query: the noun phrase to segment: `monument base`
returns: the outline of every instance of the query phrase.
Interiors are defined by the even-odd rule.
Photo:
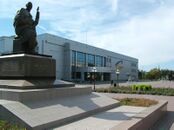
[[[16,89],[35,89],[50,88],[66,87],[74,87],[75,85],[74,83],[68,82],[62,80],[58,80],[44,79],[32,79],[28,80],[22,79],[15,80],[11,79],[13,80],[0,80],[0,88]]]
[[[61,88],[55,88],[37,89],[29,89],[25,90],[17,89],[8,89],[0,88],[0,99],[13,101],[26,102],[36,102],[50,100],[60,99],[79,95],[77,96],[91,94],[92,90],[92,88],[90,87],[63,87]]]
[[[98,93],[92,93],[91,87],[69,87],[67,88],[62,88],[36,89],[32,90],[0,89],[0,115],[1,119],[7,120],[15,123],[19,123],[25,127],[29,130],[46,130],[65,125],[70,123],[101,112],[117,107],[119,104],[119,102],[115,100]]]
[[[66,87],[72,87],[76,85],[72,83],[56,79],[56,61],[51,56],[37,55],[25,54],[21,53],[23,54],[15,54],[0,56],[0,88],[20,89],[36,89],[47,88]]]
[[[45,78],[51,79],[49,78],[55,79],[56,77],[56,62],[54,58],[38,55],[25,54],[21,53],[23,54],[16,54],[0,56],[0,79],[32,79]]]

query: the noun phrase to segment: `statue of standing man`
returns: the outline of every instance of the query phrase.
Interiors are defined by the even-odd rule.
[[[36,27],[39,21],[39,15],[40,17],[39,8],[38,6],[36,16],[34,21],[32,18],[32,14],[31,16],[30,12],[32,8],[32,4],[33,3],[29,2],[26,4],[26,8],[21,8],[17,13],[14,19],[14,23],[13,23],[17,37],[15,37],[14,42],[13,48],[14,52],[22,52],[30,54],[32,54],[36,53],[35,50],[36,45],[37,47],[37,42],[36,38],[37,34],[36,31]]]

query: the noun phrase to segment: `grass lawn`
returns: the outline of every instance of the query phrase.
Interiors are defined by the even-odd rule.
[[[119,103],[122,105],[134,106],[147,107],[158,104],[158,101],[148,99],[140,98],[125,98],[121,99],[115,99],[121,102]]]
[[[2,120],[0,120],[0,130],[27,130],[27,129],[20,126],[21,125],[14,124],[10,124],[9,122]]]

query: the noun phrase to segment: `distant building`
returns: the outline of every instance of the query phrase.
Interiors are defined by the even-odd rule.
[[[0,54],[5,53],[11,53],[13,49],[13,40],[11,39],[15,38],[13,36],[9,37],[5,36],[1,36],[3,37],[0,37]]]
[[[94,71],[94,66],[96,70],[95,74],[96,76],[96,80],[101,81],[107,81],[116,80],[117,76],[118,73],[119,75],[119,79],[120,81],[133,80],[138,80],[138,59],[124,55],[113,52],[95,47],[85,44],[67,39],[57,36],[49,34],[42,34],[37,36],[38,42],[38,52],[41,54],[52,55],[55,60],[56,58],[56,73],[57,79],[61,79],[71,81],[91,81],[93,77]],[[12,52],[13,44],[12,45],[13,39],[13,37],[0,37],[0,53],[7,53]],[[116,68],[115,64],[118,63],[119,68],[116,75]]]

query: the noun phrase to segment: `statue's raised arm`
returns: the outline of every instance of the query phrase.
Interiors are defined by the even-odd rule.
[[[35,21],[35,25],[36,27],[39,22],[40,15],[39,8],[38,6],[37,9]]]
[[[37,24],[38,26],[40,14],[39,10],[39,6],[37,9],[36,16],[35,20],[32,19],[32,15],[30,13],[31,10],[33,5],[31,4],[33,3],[29,2],[26,4],[26,8],[21,8],[17,13],[14,19],[14,23],[13,23],[15,30],[15,32],[17,36],[14,40],[14,52],[22,52],[31,54],[32,53],[36,53],[35,50],[36,45],[37,47],[36,35],[37,37],[36,28]]]

